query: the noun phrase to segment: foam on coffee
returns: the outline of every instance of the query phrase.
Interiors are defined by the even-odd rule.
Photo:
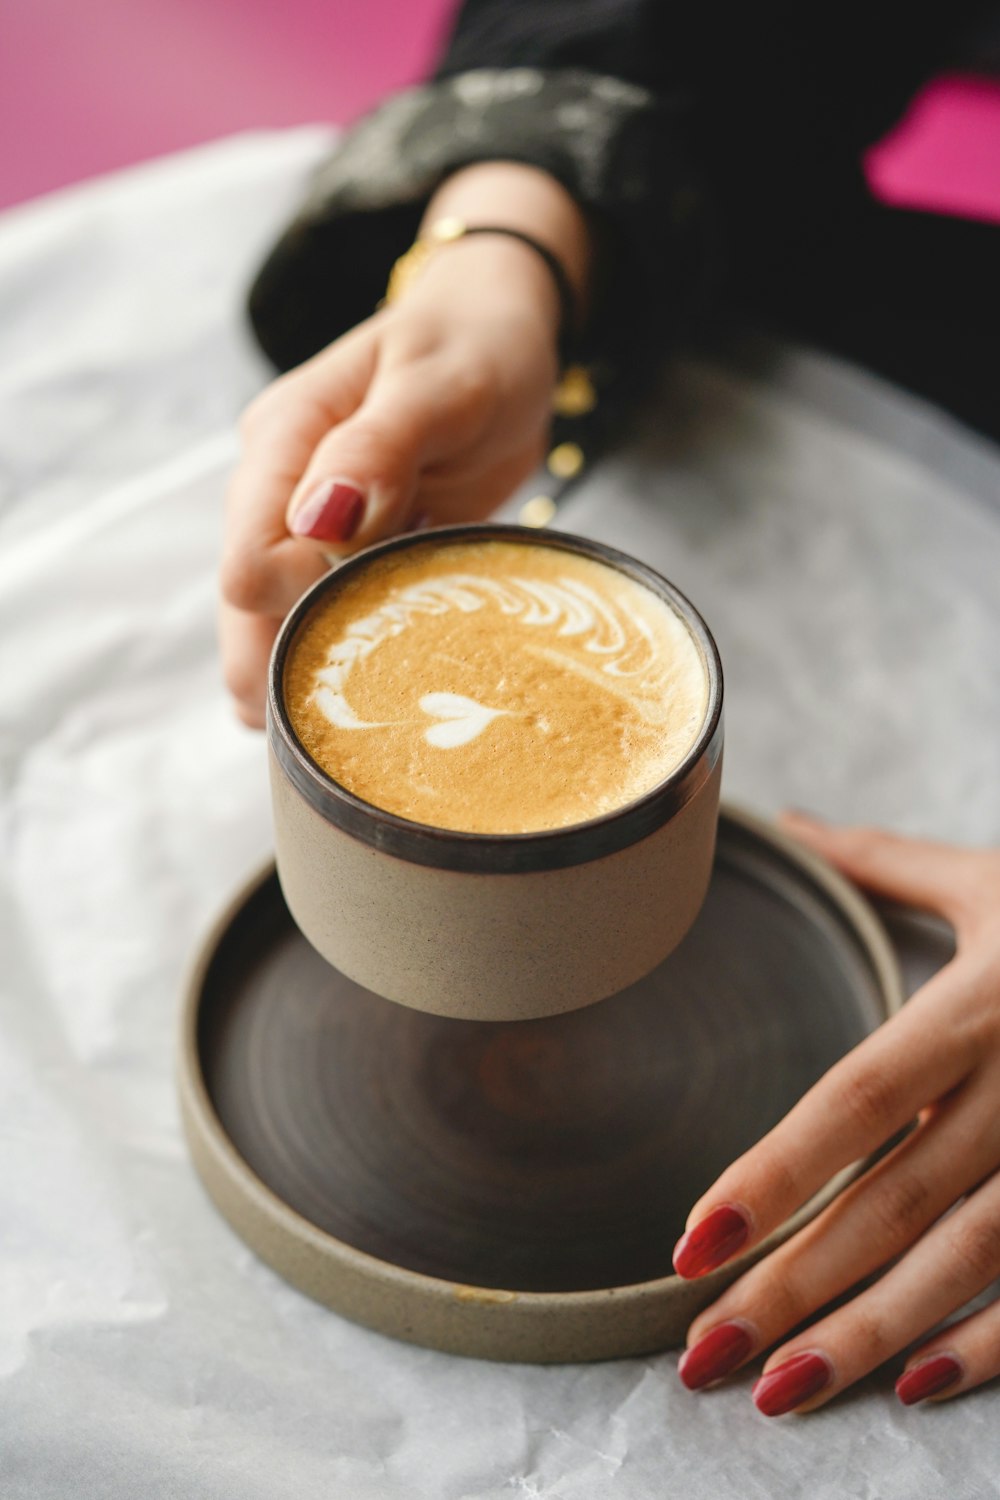
[[[309,756],[332,778],[367,802],[409,819],[447,829],[486,833],[514,833],[561,827],[602,815],[653,788],[677,766],[696,741],[707,709],[708,681],[700,650],[681,617],[651,590],[609,565],[558,547],[507,540],[437,542],[430,540],[375,559],[322,599],[299,630],[286,662],[282,691],[292,727]]]

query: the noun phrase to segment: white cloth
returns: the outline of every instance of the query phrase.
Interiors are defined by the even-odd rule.
[[[172,1077],[175,1009],[185,966],[222,899],[269,850],[263,742],[232,720],[215,663],[213,596],[224,478],[235,454],[234,417],[267,375],[242,326],[242,299],[250,274],[329,137],[310,130],[240,138],[111,178],[9,214],[0,224],[0,684],[0,932],[0,1493],[5,1499],[412,1500],[585,1500],[683,1495],[689,1500],[980,1497],[999,1493],[1000,1437],[995,1387],[938,1410],[905,1412],[893,1399],[888,1369],[809,1420],[765,1421],[748,1401],[749,1375],[695,1398],[678,1384],[675,1355],[585,1367],[529,1368],[462,1361],[392,1342],[342,1320],[288,1288],[235,1239],[203,1194],[182,1146]],[[728,673],[727,793],[768,812],[784,802],[974,842],[1000,838],[1000,510],[1000,466],[993,451],[935,413],[812,355],[791,353],[739,364],[703,359],[681,367],[641,442],[599,470],[565,508],[560,524],[616,542],[656,563],[698,602],[717,633]]]

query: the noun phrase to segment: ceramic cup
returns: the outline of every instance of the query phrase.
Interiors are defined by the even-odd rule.
[[[287,904],[302,933],[328,961],[357,984],[415,1009],[468,1019],[513,1020],[559,1014],[603,999],[646,975],[670,953],[689,929],[702,904],[711,874],[718,810],[723,738],[721,666],[716,645],[698,612],[674,587],[647,566],[605,545],[557,533],[495,524],[455,527],[398,537],[358,554],[319,581],[297,604],[281,628],[271,659],[268,698],[268,736],[278,873]],[[708,688],[706,715],[692,749],[667,777],[639,798],[589,821],[531,833],[491,834],[457,832],[406,820],[358,798],[325,773],[308,755],[293,731],[284,701],[283,675],[291,644],[317,604],[376,559],[399,549],[495,539],[563,549],[614,567],[653,591],[683,619],[702,657]]]

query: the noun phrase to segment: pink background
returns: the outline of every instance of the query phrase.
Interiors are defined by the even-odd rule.
[[[0,73],[0,207],[96,174],[241,130],[321,121],[347,122],[391,89],[421,76],[430,62],[451,4],[446,0],[3,0],[3,44]],[[890,201],[1000,221],[1000,87],[992,81],[952,76],[937,80],[918,95],[906,121],[869,155],[869,176],[878,193]]]

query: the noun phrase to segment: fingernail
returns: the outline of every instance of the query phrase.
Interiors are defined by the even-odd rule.
[[[346,542],[354,536],[360,524],[365,506],[365,496],[352,485],[338,480],[322,480],[308,491],[302,503],[290,520],[289,529],[294,535],[327,541]]]
[[[744,1361],[753,1351],[755,1340],[749,1330],[740,1323],[729,1321],[718,1324],[681,1356],[678,1367],[679,1378],[689,1390],[697,1390],[724,1377]]]
[[[752,1389],[752,1397],[759,1411],[769,1417],[778,1416],[793,1410],[825,1388],[832,1381],[832,1369],[826,1357],[818,1353],[804,1352],[794,1355],[757,1380]]]
[[[785,816],[814,825],[821,828],[828,826],[826,820],[812,812],[795,807],[790,807],[785,810]]]
[[[719,1267],[733,1256],[746,1242],[750,1234],[750,1222],[746,1213],[733,1205],[722,1205],[713,1210],[678,1241],[673,1254],[673,1266],[679,1275],[688,1279],[701,1276]]]
[[[959,1361],[950,1355],[943,1354],[928,1357],[904,1372],[895,1385],[896,1394],[904,1405],[909,1406],[916,1404],[950,1387],[962,1377],[963,1369]]]

